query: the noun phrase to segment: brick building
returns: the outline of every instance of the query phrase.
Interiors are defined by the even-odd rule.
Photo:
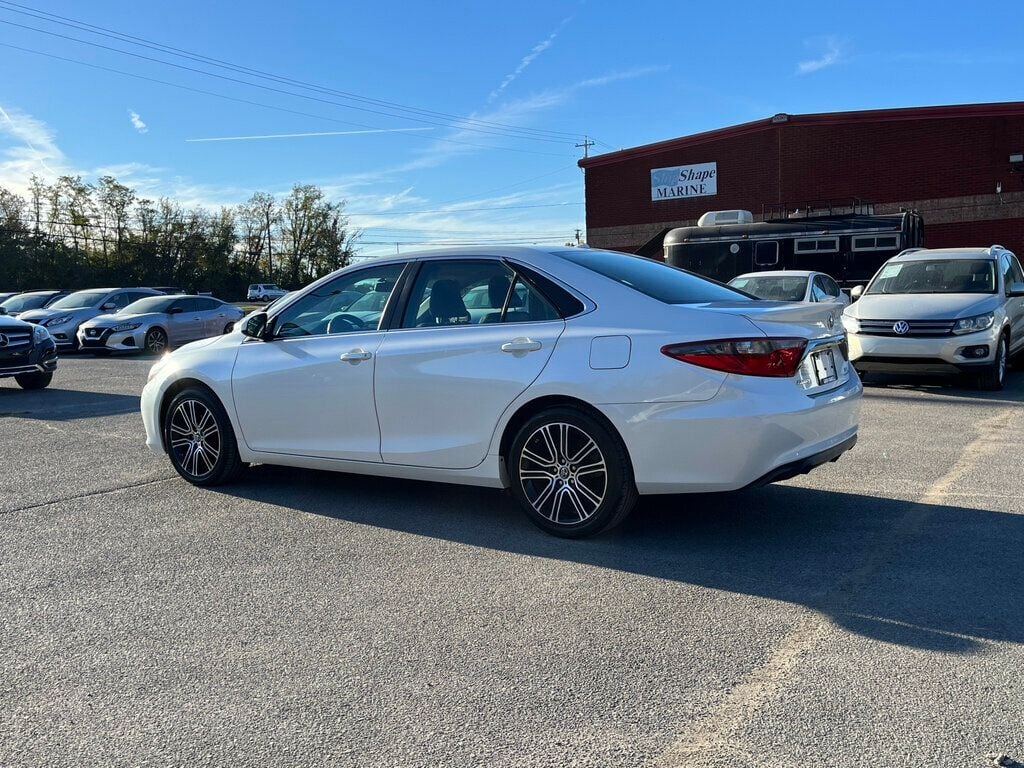
[[[587,158],[578,163],[585,170],[587,237],[589,245],[659,256],[662,236],[673,227],[693,225],[708,210],[749,209],[758,221],[767,208],[791,205],[794,209],[814,202],[858,199],[872,203],[876,214],[916,208],[924,218],[926,247],[1001,244],[1021,254],[1024,244],[1024,102],[1015,102],[801,115],[778,114],[772,118]]]

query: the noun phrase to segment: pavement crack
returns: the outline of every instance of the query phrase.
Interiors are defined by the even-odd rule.
[[[135,488],[141,488],[177,479],[173,475],[158,478],[115,486],[107,487],[91,491],[50,500],[7,510],[0,510],[0,516],[5,516],[68,502],[122,491]]]

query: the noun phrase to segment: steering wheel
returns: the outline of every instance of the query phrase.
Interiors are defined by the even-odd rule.
[[[326,330],[328,334],[340,333],[350,331],[359,330],[363,330],[365,327],[364,323],[357,317],[351,314],[344,313],[333,316],[329,321]]]

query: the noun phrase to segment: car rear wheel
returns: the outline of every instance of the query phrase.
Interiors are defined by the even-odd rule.
[[[998,343],[995,359],[978,377],[978,384],[981,389],[992,391],[1001,390],[1004,386],[1008,363],[1008,339],[1006,335],[1002,335]]]
[[[195,388],[183,390],[174,397],[167,409],[164,426],[164,444],[175,470],[187,481],[198,486],[214,486],[229,482],[237,477],[245,465],[240,459],[233,430],[227,415],[219,401],[204,389]]]
[[[20,387],[26,390],[34,390],[46,388],[51,383],[53,376],[53,372],[37,372],[35,373],[28,373],[15,376],[15,380]]]
[[[580,538],[596,534],[616,526],[631,512],[638,498],[630,460],[621,439],[598,420],[581,410],[570,407],[559,407],[544,411],[528,420],[521,428],[512,443],[507,460],[511,482],[511,491],[533,523],[545,531],[561,537]]]
[[[157,355],[162,354],[167,347],[168,340],[166,332],[162,329],[157,327],[149,330],[146,334],[144,341],[144,348],[147,353]]]

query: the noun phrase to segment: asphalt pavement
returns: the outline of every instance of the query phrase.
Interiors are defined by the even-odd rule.
[[[1015,372],[1002,393],[979,393],[956,382],[886,379],[867,388],[859,445],[839,461],[793,481],[735,494],[647,498],[622,529],[581,543],[555,539],[536,530],[501,491],[259,466],[240,483],[214,491],[192,488],[145,448],[137,402],[150,360],[69,358],[46,391],[26,392],[0,380],[0,766],[682,766],[746,768],[785,766],[991,766],[999,754],[1024,762],[1024,372]]]

